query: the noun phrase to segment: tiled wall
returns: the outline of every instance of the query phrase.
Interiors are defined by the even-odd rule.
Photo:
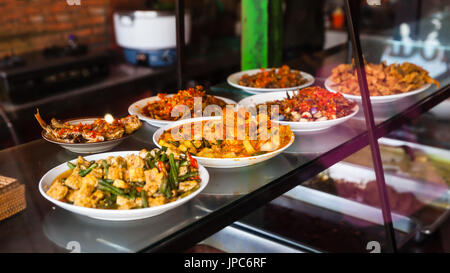
[[[74,34],[79,38],[80,42],[88,44],[91,48],[107,46],[110,40],[109,14],[111,10],[111,0],[0,0],[0,57],[13,53],[17,55],[32,51],[39,50],[52,45],[66,45],[69,34]],[[68,4],[73,2],[73,6]],[[75,4],[79,1],[80,5]]]

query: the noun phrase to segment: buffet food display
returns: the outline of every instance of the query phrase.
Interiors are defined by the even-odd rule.
[[[431,77],[429,76],[428,72],[421,67],[411,63],[407,62],[399,64],[395,63],[388,65],[384,61],[379,64],[368,63],[365,66],[366,75],[370,96],[387,96],[400,94],[410,92],[418,89],[430,84],[434,84],[439,87],[439,83]],[[340,64],[332,70],[331,81],[330,86],[337,91],[346,94],[360,96],[360,93],[357,74],[352,64]]]
[[[303,72],[291,69],[287,65],[278,68],[254,70],[250,73],[242,72],[231,76],[235,85],[256,90],[262,93],[244,98],[237,104],[229,99],[206,94],[206,90],[201,86],[178,91],[174,94],[159,93],[154,97],[144,99],[134,103],[129,108],[129,116],[118,119],[95,118],[85,122],[81,119],[63,122],[53,119],[48,125],[37,112],[35,116],[43,130],[43,137],[75,152],[94,153],[114,147],[76,148],[62,145],[86,145],[124,139],[142,126],[140,119],[160,128],[153,135],[153,143],[160,148],[149,151],[144,149],[139,152],[115,152],[79,158],[51,169],[41,180],[41,192],[45,198],[66,209],[95,218],[110,220],[124,220],[139,219],[156,215],[185,202],[197,194],[206,186],[209,176],[203,166],[217,168],[234,168],[258,164],[280,154],[295,141],[294,131],[315,131],[327,129],[353,117],[359,110],[357,103],[346,96],[359,94],[357,79],[351,65],[340,65],[334,69],[325,89],[319,86],[310,86],[315,80]],[[425,70],[410,63],[387,65],[383,61],[380,65],[368,64],[366,68],[371,96],[388,96],[394,94],[405,93],[431,83],[438,84]],[[197,111],[203,113],[211,105],[220,110],[220,114],[206,117],[195,117]],[[124,211],[130,211],[130,214],[107,214],[97,211]],[[176,106],[184,106],[183,110],[177,116],[172,113]],[[156,210],[143,213],[134,212],[152,208]],[[332,87],[337,90],[330,90],[330,81]],[[264,108],[266,112],[257,112]]]
[[[89,161],[80,156],[75,162],[67,162],[68,170],[59,175],[52,183],[46,194],[54,199],[78,206],[90,208],[105,209],[115,209],[124,210],[157,206],[175,201],[190,194],[198,189],[201,181],[196,160],[173,152],[168,153],[166,149],[156,149],[149,151],[142,149],[138,155],[130,154],[124,157],[120,156],[110,156],[101,160]]]

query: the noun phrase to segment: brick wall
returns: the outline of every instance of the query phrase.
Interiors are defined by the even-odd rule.
[[[80,42],[88,44],[92,49],[107,47],[111,42],[111,21],[110,17],[111,11],[111,0],[79,0],[81,5],[70,5],[67,3],[74,0],[0,0],[0,57],[13,53],[17,55],[32,51],[39,50],[52,45],[66,45],[69,34],[73,34],[77,36]]]

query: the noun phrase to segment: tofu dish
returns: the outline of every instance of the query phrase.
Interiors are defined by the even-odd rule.
[[[155,148],[151,152],[144,149],[135,155],[131,154],[125,157],[117,156],[111,156],[102,160],[88,161],[81,156],[74,162],[67,162],[68,170],[57,177],[46,192],[51,198],[78,206],[90,208],[105,209],[116,209],[123,210],[144,208],[158,206],[178,200],[196,191],[201,186],[197,161],[193,158],[185,155],[176,153],[166,148],[160,149]]]

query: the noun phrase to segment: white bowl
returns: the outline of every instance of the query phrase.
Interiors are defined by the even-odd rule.
[[[146,116],[141,113],[141,109],[149,103],[160,100],[161,99],[157,96],[153,96],[148,98],[142,99],[133,103],[133,104],[129,106],[128,110],[129,114],[134,115],[138,115],[139,119],[143,120],[152,125],[157,127],[161,127],[170,124],[174,123],[176,121],[154,119]],[[218,96],[214,96],[214,97],[222,100],[227,103],[227,105],[237,104],[235,101],[230,99]],[[167,97],[171,97],[175,94],[169,94],[171,95],[167,95]]]
[[[104,220],[117,221],[123,221],[141,219],[158,215],[183,204],[190,200],[200,193],[206,186],[209,180],[209,175],[207,171],[203,166],[199,165],[199,176],[201,179],[200,188],[185,197],[170,203],[165,204],[153,207],[127,210],[116,210],[106,209],[88,208],[77,206],[54,199],[47,195],[44,189],[48,189],[56,177],[68,170],[66,162],[55,167],[46,173],[41,179],[39,183],[39,190],[43,197],[58,206],[74,213],[87,216],[93,218]],[[110,156],[126,156],[130,154],[138,154],[140,151],[124,151],[120,152],[115,152],[99,154],[84,157],[87,161],[104,159]],[[76,159],[71,160],[75,161]]]
[[[283,125],[289,125],[292,131],[301,132],[308,132],[319,131],[324,130],[337,125],[346,121],[356,115],[359,110],[358,104],[354,106],[352,113],[344,117],[339,118],[331,120],[320,121],[306,122],[282,121],[277,121]],[[267,102],[277,100],[282,100],[286,98],[286,92],[271,92],[273,93],[268,93],[250,96],[243,99],[238,103],[238,107],[249,107],[253,106]],[[293,91],[288,91],[290,96],[297,92]]]
[[[370,96],[370,100],[372,104],[378,104],[396,101],[404,98],[410,96],[417,94],[426,90],[432,85],[430,84],[426,84],[421,87],[417,89],[407,92],[399,94],[382,96]],[[334,89],[333,90],[332,84],[333,86],[333,82],[330,77],[325,81],[324,85],[329,91],[337,93],[338,91]],[[353,95],[346,94],[341,92],[341,93],[345,98],[354,100],[360,103],[362,102],[362,98],[361,96]]]
[[[129,135],[126,135],[121,138],[112,140],[108,140],[99,142],[85,143],[67,143],[49,138],[45,130],[43,130],[41,134],[44,139],[49,142],[57,144],[66,149],[75,153],[86,154],[90,154],[104,152],[110,150],[120,144],[123,140],[127,138],[136,132],[136,131]],[[89,118],[82,118],[72,119],[65,121],[71,124],[77,124],[81,123],[86,124],[90,124],[99,118],[104,119],[100,117],[93,117]]]
[[[261,155],[247,157],[231,158],[213,158],[205,157],[193,156],[200,164],[206,167],[217,168],[229,168],[242,167],[256,164],[262,162],[271,158],[281,153],[286,149],[293,143],[295,138],[294,133],[291,138],[289,143],[280,149]],[[157,142],[163,133],[165,131],[184,124],[189,123],[200,121],[209,120],[217,120],[222,118],[220,117],[201,117],[199,118],[195,118],[178,121],[174,123],[158,129],[153,136],[153,140],[156,145],[160,148],[162,146]]]
[[[300,71],[300,73],[303,77],[307,79],[307,83],[297,86],[293,87],[281,88],[260,88],[244,86],[239,84],[239,80],[244,74],[253,75],[261,71],[261,69],[251,69],[253,70],[248,70],[234,73],[230,75],[227,79],[228,84],[232,86],[253,94],[259,94],[262,92],[271,92],[284,91],[295,90],[303,88],[309,86],[313,84],[315,80],[313,76],[305,72]],[[293,71],[298,71],[296,70],[290,70]],[[266,69],[269,70],[270,68]]]

